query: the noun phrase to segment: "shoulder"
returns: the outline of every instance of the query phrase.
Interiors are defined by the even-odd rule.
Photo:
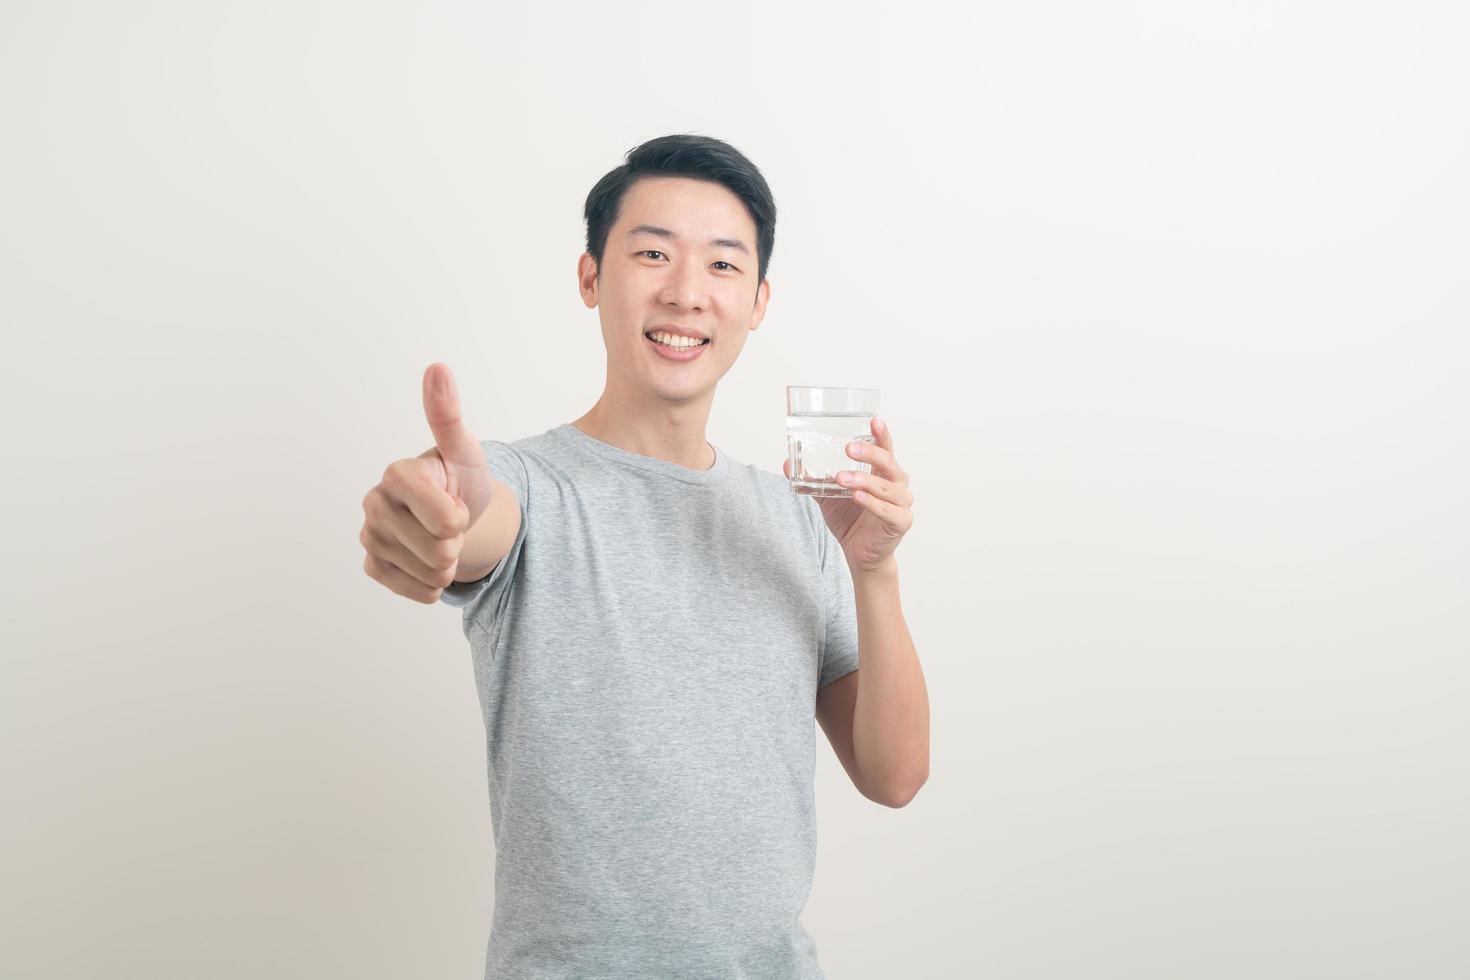
[[[489,438],[480,438],[480,444],[493,476],[510,488],[520,504],[524,516],[532,497],[537,496],[534,489],[549,482],[559,482],[558,474],[562,467],[556,464],[556,444],[552,433],[548,432],[508,440]]]
[[[809,495],[793,493],[785,474],[761,469],[752,464],[733,464],[732,469],[737,471],[744,488],[759,499],[759,509],[774,519],[786,523],[798,532],[807,546],[820,552],[825,524],[816,500]]]
[[[509,462],[524,471],[536,469],[538,462],[559,459],[562,447],[553,430],[509,440],[499,439],[480,439],[482,447],[493,466],[497,460],[503,463]]]

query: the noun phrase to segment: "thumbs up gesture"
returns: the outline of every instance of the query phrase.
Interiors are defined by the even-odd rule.
[[[423,378],[423,406],[435,445],[418,457],[395,460],[385,470],[381,481],[366,494],[363,504],[366,518],[359,538],[367,553],[363,564],[367,574],[397,593],[426,603],[436,602],[441,591],[454,581],[466,534],[490,504],[494,479],[480,444],[463,423],[455,380],[446,364],[430,364]]]

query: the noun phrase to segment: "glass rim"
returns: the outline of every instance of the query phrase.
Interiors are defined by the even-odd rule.
[[[811,391],[843,391],[879,393],[880,389],[874,388],[858,387],[836,386],[819,386],[787,385],[785,390],[789,392],[798,390]]]

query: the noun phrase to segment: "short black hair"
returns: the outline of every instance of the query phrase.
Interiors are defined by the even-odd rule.
[[[757,231],[758,284],[765,280],[774,243],[776,206],[766,180],[754,164],[730,144],[711,137],[691,134],[672,134],[653,139],[634,147],[625,154],[626,163],[605,174],[590,191],[584,206],[587,234],[586,251],[593,256],[600,271],[609,232],[618,217],[623,196],[636,180],[643,177],[683,177],[709,181],[723,185],[743,201],[753,220]]]

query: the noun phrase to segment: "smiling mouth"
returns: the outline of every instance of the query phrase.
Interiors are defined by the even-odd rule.
[[[707,345],[711,342],[710,338],[704,338],[701,342],[682,346],[677,346],[664,343],[655,339],[650,332],[643,335],[654,343],[672,350],[685,350]]]

